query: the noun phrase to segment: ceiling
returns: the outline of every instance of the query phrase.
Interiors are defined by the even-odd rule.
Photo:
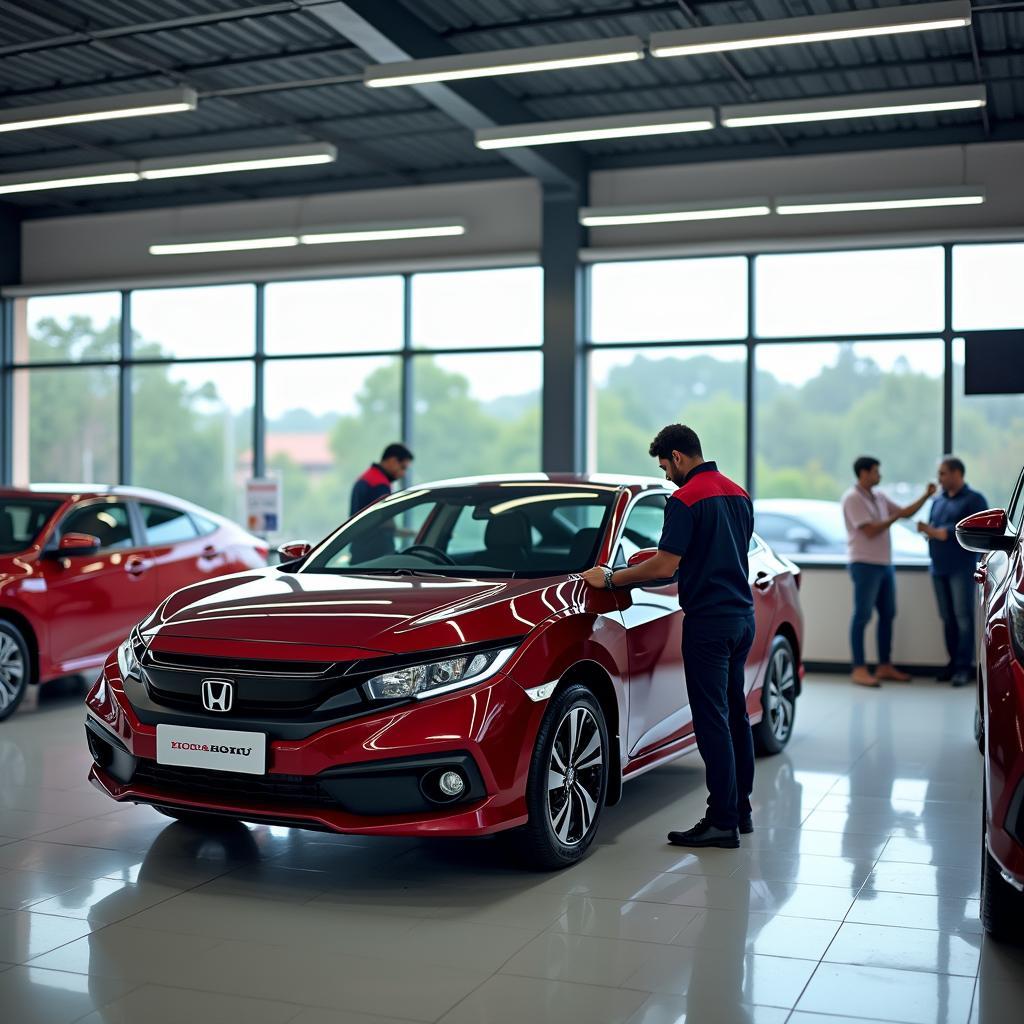
[[[336,164],[21,194],[6,198],[26,218],[401,185],[477,180],[536,172],[579,176],[588,169],[1024,138],[1024,2],[977,1],[972,28],[710,55],[519,75],[423,88],[370,89],[360,82],[363,66],[384,61],[392,41],[417,57],[528,46],[724,23],[827,13],[882,6],[868,0],[440,0],[154,0],[0,0],[0,107],[15,107],[188,85],[201,95],[196,112],[0,134],[0,173],[318,140],[338,146]],[[467,120],[500,123],[978,82],[988,86],[987,110],[705,132],[653,138],[593,142],[506,154],[475,149]],[[369,23],[368,34],[344,30],[353,9]]]

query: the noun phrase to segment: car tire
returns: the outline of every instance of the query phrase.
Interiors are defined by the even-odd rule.
[[[198,829],[221,829],[232,826],[238,823],[240,819],[215,813],[195,812],[164,805],[152,804],[154,809],[166,816]]]
[[[760,756],[777,754],[785,748],[791,736],[795,719],[798,682],[797,664],[792,647],[784,636],[777,635],[773,641],[761,693],[762,719],[752,729],[756,754]]]
[[[982,804],[981,883],[980,918],[986,933],[995,940],[1015,944],[1024,944],[1024,895],[1003,878],[998,862],[993,858],[987,847],[988,807],[986,784]]]
[[[32,663],[28,646],[20,630],[13,623],[0,620],[0,721],[4,720],[15,712],[23,699],[28,685],[32,680]]]
[[[572,684],[552,697],[538,731],[530,766],[526,796],[529,822],[510,834],[519,861],[525,866],[538,871],[558,870],[580,861],[586,854],[597,832],[607,793],[610,746],[604,713],[594,694],[582,684]],[[550,787],[555,775],[567,780],[562,787]]]

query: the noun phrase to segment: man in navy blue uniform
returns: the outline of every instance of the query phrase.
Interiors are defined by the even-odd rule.
[[[918,530],[929,538],[932,582],[943,627],[949,662],[937,675],[939,681],[951,681],[954,687],[970,685],[973,681],[975,597],[976,585],[973,577],[977,564],[977,554],[963,549],[955,538],[955,526],[962,518],[989,508],[985,497],[965,484],[965,464],[957,457],[949,455],[943,458],[938,469],[939,494],[934,500],[930,510],[928,523],[918,522]]]
[[[379,462],[372,464],[357,480],[352,488],[350,510],[350,516],[354,516],[365,508],[391,493],[393,483],[404,477],[413,458],[412,452],[403,444],[393,443],[386,447]],[[395,532],[405,534],[400,530],[379,529],[365,535],[361,535],[352,541],[351,550],[352,564],[359,564],[393,552],[395,548]]]
[[[754,774],[754,747],[746,704],[744,670],[755,632],[753,599],[748,579],[748,552],[753,529],[753,507],[747,492],[718,471],[716,463],[704,460],[699,436],[688,426],[673,424],[662,429],[650,446],[650,456],[657,458],[667,477],[679,487],[667,502],[664,526],[656,556],[636,566],[615,570],[600,565],[583,574],[591,586],[612,588],[672,577],[678,571],[679,602],[685,613],[682,650],[686,683],[698,748],[706,767],[708,806],[707,815],[689,830],[669,832],[669,842],[679,846],[737,848],[740,834],[753,832],[750,800]]]

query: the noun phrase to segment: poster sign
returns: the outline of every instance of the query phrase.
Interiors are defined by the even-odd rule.
[[[275,533],[281,531],[282,517],[282,495],[281,482],[277,477],[249,478],[245,486],[245,509],[247,530],[257,533]]]

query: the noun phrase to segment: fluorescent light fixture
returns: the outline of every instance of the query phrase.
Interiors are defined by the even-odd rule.
[[[114,183],[137,182],[139,177],[134,163],[130,162],[54,168],[45,171],[23,172],[0,176],[0,195]]]
[[[971,25],[971,8],[969,0],[950,2],[910,4],[898,3],[890,7],[758,22],[750,22],[653,33],[650,38],[650,53],[659,58],[696,55],[729,51],[958,28]]]
[[[715,116],[712,108],[706,107],[572,119],[511,125],[477,130],[475,134],[475,145],[481,149],[498,149],[600,139],[633,137],[709,130],[715,127]]]
[[[622,207],[594,207],[580,208],[579,221],[583,226],[593,227],[712,220],[765,216],[771,213],[771,204],[767,197],[740,199],[725,199],[693,203],[652,206]]]
[[[606,39],[475,53],[470,53],[368,66],[363,73],[364,84],[374,88],[413,85],[454,80],[608,64],[640,60],[644,55],[644,44],[638,36],[624,36]]]
[[[149,245],[149,253],[155,256],[227,252],[293,247],[299,244],[298,238],[292,235],[211,240],[207,241],[201,240],[177,243],[167,243]]]
[[[186,87],[160,91],[110,96],[35,106],[0,109],[0,132],[16,131],[44,127],[195,110],[198,101],[196,92]]]
[[[776,199],[775,210],[779,215],[798,215],[849,212],[878,211],[955,206],[979,205],[985,202],[984,188],[955,186],[946,188],[922,189],[886,192],[855,193],[844,195],[820,196],[780,197]]]
[[[456,236],[464,234],[466,229],[463,222],[456,220],[447,221],[411,222],[403,225],[387,224],[373,224],[349,225],[331,230],[308,231],[299,235],[300,243],[308,245],[347,243],[435,237]]]
[[[139,162],[139,175],[144,179],[159,179],[320,164],[333,162],[338,155],[334,145],[319,142],[315,143],[184,155],[164,158],[145,159]]]
[[[857,94],[842,97],[834,96],[787,101],[725,106],[720,109],[720,121],[723,126],[731,128],[797,123],[981,108],[987,103],[985,86],[972,85]]]

